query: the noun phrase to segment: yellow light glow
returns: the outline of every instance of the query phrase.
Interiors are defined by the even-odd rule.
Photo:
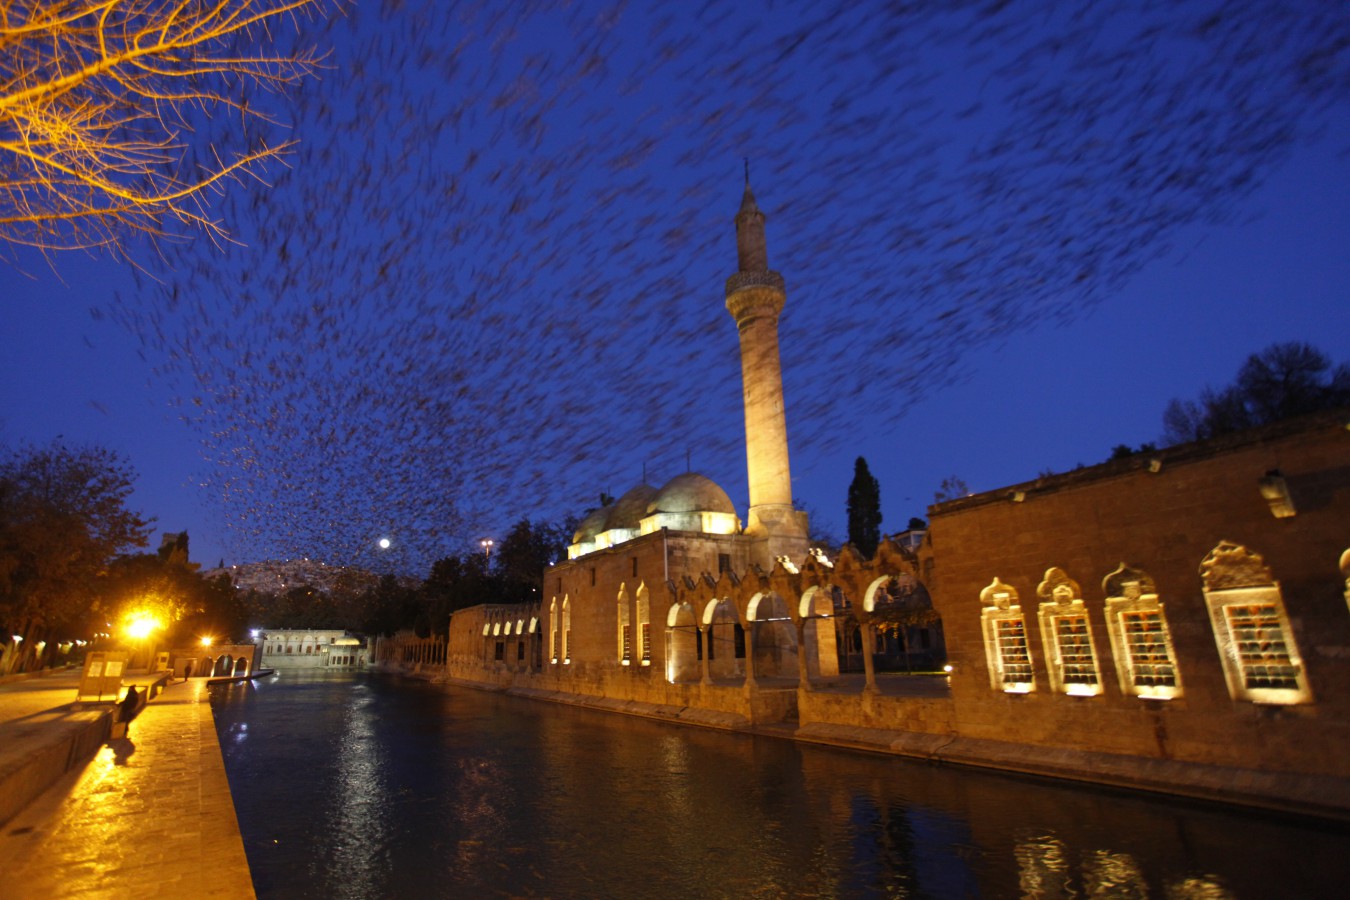
[[[135,639],[143,639],[149,636],[151,632],[155,631],[161,627],[160,621],[150,616],[143,615],[131,620],[127,625],[126,630],[129,636]]]
[[[208,647],[213,644],[214,638],[210,636],[205,636],[200,638],[200,642],[203,647]]]

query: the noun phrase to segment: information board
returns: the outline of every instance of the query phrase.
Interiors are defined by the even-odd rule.
[[[115,701],[118,696],[127,659],[127,654],[123,652],[92,652],[86,656],[76,700],[87,700],[91,699]]]

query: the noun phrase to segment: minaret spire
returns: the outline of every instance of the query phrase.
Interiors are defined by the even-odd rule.
[[[768,571],[780,555],[800,562],[807,550],[806,516],[793,508],[777,325],[787,294],[782,276],[768,268],[763,213],[758,209],[750,184],[747,158],[745,187],[741,205],[735,219],[739,270],[726,281],[726,304],[739,329],[742,367],[750,505],[746,534],[759,539],[752,550],[752,560]]]

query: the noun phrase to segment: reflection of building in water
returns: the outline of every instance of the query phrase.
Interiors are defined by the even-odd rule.
[[[603,706],[727,727],[787,723],[802,738],[839,741],[941,760],[1313,811],[1350,814],[1350,756],[1341,751],[1350,711],[1350,621],[1345,594],[1350,513],[1350,438],[1344,412],[1316,415],[1210,441],[1173,447],[932,506],[926,534],[883,541],[874,558],[863,559],[847,546],[834,561],[807,547],[805,517],[793,510],[776,330],[785,295],[783,279],[767,267],[762,218],[748,187],[736,220],[740,268],[727,282],[727,305],[740,331],[750,495],[744,528],[728,495],[706,476],[688,471],[659,487],[639,485],[582,520],[565,561],[546,571],[542,602],[525,606],[481,606],[453,615],[446,670],[452,678],[585,699]],[[884,670],[932,670],[950,661],[951,675],[904,677]]]
[[[367,649],[362,640],[341,630],[299,629],[289,630],[261,629],[257,639],[261,648],[261,664],[273,668],[347,668],[364,667],[367,663]]]

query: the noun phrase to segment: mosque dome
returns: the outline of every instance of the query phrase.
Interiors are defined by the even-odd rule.
[[[614,504],[606,508],[608,512],[600,531],[607,531],[621,529],[636,531],[639,527],[639,522],[646,512],[649,504],[657,495],[657,489],[644,483],[636,486],[628,491]]]
[[[579,544],[594,542],[596,535],[605,530],[607,517],[614,507],[611,505],[594,510],[583,518],[573,536],[572,544]]]
[[[706,512],[735,514],[735,508],[726,492],[712,480],[698,473],[689,472],[681,474],[670,480],[648,504],[646,510],[648,515],[660,513],[681,514]]]

